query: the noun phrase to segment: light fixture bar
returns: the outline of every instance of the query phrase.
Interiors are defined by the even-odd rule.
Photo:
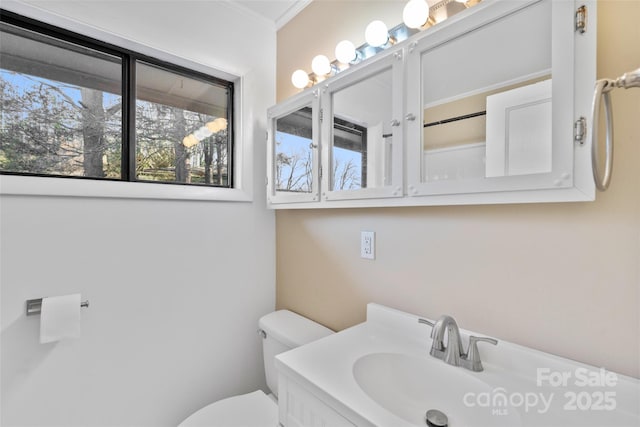
[[[297,75],[300,84],[295,86],[301,89],[312,86],[324,80],[349,68],[350,65],[354,65],[374,56],[380,52],[393,45],[403,41],[425,29],[430,27],[466,9],[479,3],[483,0],[442,0],[429,7],[429,16],[423,26],[418,29],[410,28],[403,22],[388,30],[388,40],[384,45],[376,47],[371,45],[366,42],[355,49],[356,54],[354,60],[346,64],[336,59],[330,62],[330,72],[323,75],[319,75],[314,72],[308,73],[308,82],[303,86],[301,76]],[[303,70],[298,70],[294,73],[299,73]]]

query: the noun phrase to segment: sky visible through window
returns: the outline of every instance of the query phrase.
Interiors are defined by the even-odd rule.
[[[308,193],[312,191],[312,158],[311,139],[279,131],[276,134],[276,190],[280,191]]]
[[[52,87],[56,87],[61,92],[75,102],[81,101],[80,87],[31,75],[13,72],[4,69],[0,69],[0,78],[4,81],[8,83],[22,94],[32,91],[37,90],[41,84]],[[120,95],[102,91],[104,94],[104,108],[108,108],[120,102]]]

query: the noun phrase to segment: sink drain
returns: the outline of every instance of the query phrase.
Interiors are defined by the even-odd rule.
[[[435,409],[431,409],[426,412],[426,424],[430,427],[448,427],[448,417],[444,413],[440,411]]]

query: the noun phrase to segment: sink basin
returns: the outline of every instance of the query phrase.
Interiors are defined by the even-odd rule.
[[[474,373],[461,368],[448,365],[439,360],[427,355],[421,357],[392,353],[372,353],[359,358],[353,366],[353,374],[358,385],[369,397],[386,410],[412,424],[422,426],[426,425],[425,414],[427,410],[436,409],[446,414],[449,427],[463,426],[467,427],[502,426],[516,427],[522,425],[519,413],[512,408],[495,408],[478,405],[476,398],[480,395],[491,395],[492,388],[478,378],[483,373]]]

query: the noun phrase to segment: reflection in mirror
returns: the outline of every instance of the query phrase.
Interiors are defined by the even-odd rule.
[[[547,173],[551,170],[551,50],[551,2],[543,1],[532,6],[431,49],[423,51],[421,58],[423,125],[421,178],[423,182],[478,180],[502,176]]]
[[[288,115],[277,119],[276,120],[275,151],[275,190],[281,192],[310,193],[313,188],[312,176],[314,152],[313,148],[312,111],[311,107],[304,107]]]
[[[333,130],[331,154],[332,162],[331,167],[330,186],[333,191],[353,190],[390,185],[391,175],[392,131],[391,127],[392,113],[392,72],[390,68],[351,85],[332,94],[333,110]]]
[[[367,176],[367,128],[343,119],[334,116],[333,135],[333,173],[332,178],[333,190],[348,190],[362,188],[366,188]]]
[[[505,91],[487,97],[486,154],[486,177],[493,177],[548,173],[552,171],[552,138],[551,83],[550,79],[534,84],[530,84]]]

